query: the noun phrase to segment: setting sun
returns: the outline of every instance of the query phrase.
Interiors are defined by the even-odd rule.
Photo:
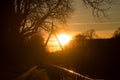
[[[62,33],[55,36],[55,35],[51,35],[51,36],[48,42],[47,47],[49,52],[50,51],[51,52],[59,51],[62,50],[62,48],[64,48],[65,45],[70,42],[71,39],[73,38],[70,35],[67,35],[68,34]],[[61,46],[60,46],[61,43]],[[59,39],[57,40],[57,39]],[[58,41],[60,41],[58,42]],[[60,42],[60,44],[59,43]],[[61,47],[62,47],[62,48]]]
[[[66,34],[60,34],[59,33],[58,38],[62,46],[66,45],[72,38],[68,35]]]

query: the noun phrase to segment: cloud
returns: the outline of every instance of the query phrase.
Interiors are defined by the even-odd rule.
[[[68,25],[87,25],[85,24],[90,25],[94,25],[95,24],[100,25],[104,24],[102,25],[107,24],[120,24],[120,22],[105,22],[99,23],[101,22],[97,23],[85,23],[87,22],[83,23],[77,22],[79,23],[68,23]]]

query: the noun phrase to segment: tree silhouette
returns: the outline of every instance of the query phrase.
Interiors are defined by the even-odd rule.
[[[87,7],[93,8],[92,9],[93,16],[97,17],[106,16],[105,11],[109,9],[111,7],[109,5],[111,4],[111,0],[82,0],[86,6]]]
[[[3,6],[4,12],[3,10],[3,15],[1,16],[4,16],[4,21],[2,22],[3,24],[3,26],[2,26],[5,30],[5,32],[3,33],[7,34],[7,33],[11,36],[15,35],[14,36],[14,37],[18,36],[24,39],[25,38],[26,38],[37,32],[39,28],[41,28],[48,31],[50,28],[50,26],[51,22],[55,21],[56,22],[58,21],[65,22],[66,18],[72,10],[71,8],[71,4],[70,0],[48,0],[50,1],[42,0],[11,0],[9,1],[5,0],[3,4],[5,4],[5,6]]]
[[[66,17],[72,12],[72,4],[71,6],[72,0],[48,0],[50,1],[42,0],[8,0],[3,0],[3,1],[1,5],[2,14],[0,15],[2,20],[1,19],[2,24],[2,28],[1,33],[6,34],[7,37],[7,33],[11,36],[18,36],[24,38],[25,38],[33,34],[39,30],[39,28],[41,28],[48,31],[50,28],[51,23],[53,20],[55,24],[56,21],[60,21],[64,22],[66,21]],[[109,8],[101,4],[109,4],[110,2],[110,0],[91,0],[82,0],[83,2],[87,7],[91,7],[93,10],[93,15],[99,17],[101,14],[105,16],[105,15],[104,11]]]
[[[89,30],[83,34],[87,37],[86,38],[91,40],[92,39],[96,37],[97,37],[97,35],[94,29],[91,29]]]
[[[71,6],[72,0],[48,0],[50,1],[42,0],[8,0],[3,0],[0,9],[1,7],[1,12],[2,10],[0,17],[1,15],[1,31],[0,31],[2,35],[5,39],[9,40],[9,39],[14,42],[14,41],[18,41],[22,39],[23,40],[28,37],[32,35],[38,31],[38,30],[43,29],[47,31],[51,30],[50,29],[50,25],[54,22],[54,24],[59,22],[66,22],[66,18],[69,16],[72,11],[72,4]],[[101,14],[105,16],[104,10],[108,9],[108,5],[107,8],[101,4],[108,4],[111,2],[108,0],[89,0],[82,0],[84,4],[88,7],[92,8],[93,12],[93,16],[94,15],[99,17]],[[9,36],[11,37],[8,37]],[[4,42],[4,39],[3,40]]]
[[[0,18],[0,33],[1,37],[0,42],[2,47],[1,48],[2,51],[0,52],[1,54],[0,61],[1,61],[3,66],[2,66],[1,70],[2,69],[0,73],[2,73],[4,78],[3,79],[13,80],[13,78],[17,75],[16,72],[22,71],[27,69],[29,68],[25,66],[26,64],[30,64],[26,66],[30,66],[34,64],[34,63],[31,62],[36,58],[31,58],[33,53],[39,53],[39,49],[37,43],[38,42],[41,46],[42,44],[37,41],[38,38],[37,38],[33,35],[39,31],[39,30],[43,29],[47,31],[48,31],[51,29],[51,25],[53,22],[55,26],[57,22],[66,22],[66,18],[71,14],[72,10],[72,4],[71,6],[72,0],[2,0],[0,4],[0,11],[1,9]],[[104,9],[100,7],[100,3],[101,4],[107,1],[105,0],[99,0],[101,1],[95,0],[83,0],[83,1],[87,7],[87,5],[89,6],[94,10],[92,11],[98,15],[101,15],[97,13],[101,13],[104,14]],[[27,39],[31,39],[30,45],[26,45],[27,42],[25,41],[30,41]],[[44,52],[42,46],[41,47],[43,54]],[[40,41],[43,41],[41,38]],[[35,48],[33,47],[36,46]],[[24,69],[23,68],[24,65]],[[34,38],[36,39],[33,39]],[[29,58],[31,59],[28,59]],[[26,61],[27,60],[29,61]]]
[[[86,43],[87,36],[83,34],[78,34],[78,36],[77,34],[71,42],[70,45],[75,45],[74,46],[75,47],[81,47],[85,46],[85,41]],[[72,46],[72,47],[73,47],[73,46]]]
[[[114,32],[113,37],[113,38],[120,39],[120,28],[119,28]]]
[[[0,15],[1,17],[1,30],[0,28],[1,41],[0,41],[2,50],[0,53],[2,53],[0,58],[0,62],[1,60],[3,67],[0,69],[2,69],[0,73],[2,74],[3,79],[9,80],[11,79],[13,80],[14,77],[19,74],[23,71],[27,69],[33,65],[36,65],[36,62],[41,63],[42,60],[44,63],[43,57],[44,59],[46,54],[45,50],[42,45],[43,40],[38,37],[35,36],[38,31],[42,29],[49,31],[51,25],[50,25],[53,21],[57,23],[58,21],[60,22],[64,22],[66,21],[66,17],[68,17],[70,12],[72,11],[71,6],[71,1],[69,0],[2,0],[2,4],[0,6],[0,10],[2,11]],[[41,42],[41,43],[38,41],[39,39]],[[5,79],[5,76],[9,76],[7,77]],[[16,75],[15,72],[18,72]],[[8,66],[9,64],[9,68]]]

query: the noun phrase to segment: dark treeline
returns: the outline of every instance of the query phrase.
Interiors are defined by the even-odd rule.
[[[73,53],[76,54],[75,62],[76,64],[74,65],[75,67],[79,72],[80,73],[87,73],[85,74],[89,73],[88,74],[94,77],[95,76],[96,78],[109,79],[119,78],[119,70],[118,72],[119,68],[119,64],[118,60],[119,62],[120,50],[119,52],[120,43],[119,41],[110,39],[98,39],[94,40],[90,40],[87,44],[89,44],[85,47],[80,49],[80,48],[76,50],[75,49]]]
[[[72,12],[70,0],[2,0],[0,4],[0,11],[1,9],[0,16],[0,64],[0,80],[12,80],[14,79],[32,67],[32,66],[37,65],[41,66],[48,61],[49,61],[47,57],[48,56],[48,52],[46,52],[46,51],[43,44],[43,40],[41,36],[36,35],[37,31],[42,29],[43,30],[49,30],[52,23],[57,20],[61,22],[65,22],[67,17],[70,15],[67,13],[71,13]],[[71,49],[71,50],[67,52],[71,54],[63,56],[69,58],[65,60],[63,64],[68,65],[71,63],[72,65],[69,67],[73,68],[71,67],[75,65],[74,69],[79,72],[81,73],[94,72],[92,71],[88,71],[93,69],[90,68],[90,69],[85,66],[89,63],[92,67],[94,66],[90,64],[95,61],[91,61],[92,59],[96,59],[96,57],[97,56],[96,52],[99,54],[99,47],[95,46],[95,49],[92,43],[90,42],[87,48],[79,48],[79,47]],[[94,9],[93,14],[100,12],[100,13],[104,14],[104,10],[100,7],[100,10],[98,4],[100,5],[102,3],[100,2],[95,3],[90,0],[83,0],[85,4],[90,6]],[[106,55],[108,54],[115,55],[115,52],[108,51],[112,53],[107,53]],[[88,56],[86,55],[90,55],[89,58],[83,58]],[[80,65],[78,64],[82,64],[83,65],[83,69]],[[53,62],[51,56],[50,58],[51,62]],[[98,61],[102,59],[103,58],[99,58]],[[53,61],[57,61],[58,58],[55,58],[57,59]],[[83,55],[86,54],[84,57],[81,55]],[[30,23],[32,25],[27,25]],[[105,51],[101,50],[102,51],[105,53]],[[86,59],[90,59],[91,60],[86,60]],[[103,0],[103,4],[105,0]],[[117,48],[113,47],[116,49],[119,49]],[[110,49],[112,50],[114,51],[114,49]],[[107,60],[110,60],[108,59],[104,58]],[[107,51],[106,47],[105,50]],[[94,55],[93,54],[96,54],[96,55],[96,56]],[[96,64],[97,62],[93,63]],[[98,14],[95,15],[98,16]],[[116,43],[117,45],[119,44],[117,43]],[[111,45],[110,45],[110,46],[114,47]],[[84,64],[81,63],[85,62],[84,63]],[[95,4],[97,5],[92,5]],[[115,42],[117,41],[112,41]],[[119,58],[114,58],[117,59]],[[89,61],[91,62],[86,62]],[[109,68],[112,69],[114,68]]]
[[[48,0],[50,1],[44,0],[2,0],[0,3],[0,11],[1,9],[0,18],[0,62],[0,80],[12,80],[14,79],[28,70],[33,66],[38,65],[42,66],[44,62],[48,62],[45,60],[47,56],[47,53],[44,46],[43,42],[44,42],[42,38],[39,33],[42,29],[43,30],[49,31],[51,29],[51,25],[53,22],[55,26],[55,24],[54,20],[57,21],[57,20],[60,22],[65,22],[66,17],[69,15],[68,13],[72,12],[70,0],[65,1],[63,0]]]
[[[116,80],[120,79],[119,77],[120,65],[119,61],[120,57],[120,35],[117,35],[116,38],[114,33],[114,36],[112,38],[106,39],[83,39],[85,38],[81,35],[77,35],[74,40],[71,41],[65,48],[63,52],[64,53],[61,58],[63,58],[63,60],[61,59],[59,59],[60,63],[69,68],[77,72],[93,78],[96,79],[114,80],[116,79]],[[115,34],[117,30],[118,31],[117,29],[115,32]]]
[[[1,47],[0,60],[1,65],[0,68],[0,79],[3,80],[12,80],[21,75],[32,67],[36,65],[41,65],[41,68],[44,61],[45,61],[45,57],[47,57],[46,53],[47,55],[47,53],[44,47],[42,41],[41,43],[42,38],[40,36],[36,35],[32,36],[30,40],[26,43],[28,44],[24,44],[24,41],[22,44],[22,42],[17,44],[16,42],[9,42],[5,44],[4,42],[4,46]]]

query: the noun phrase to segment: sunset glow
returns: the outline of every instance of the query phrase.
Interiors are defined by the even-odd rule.
[[[72,38],[72,37],[66,34],[60,34],[59,33],[58,38],[62,46],[66,45],[68,42],[69,44],[69,42]]]
[[[62,48],[64,48],[64,46],[68,43],[69,43],[72,38],[70,35],[63,33],[60,34],[59,35],[58,33],[57,38],[53,35],[54,36],[51,36],[49,41],[47,45],[49,51],[52,52],[58,51],[62,50],[60,46],[61,43]],[[59,40],[59,42],[57,41]],[[58,43],[60,42],[60,44]],[[58,40],[57,39],[58,37]]]

